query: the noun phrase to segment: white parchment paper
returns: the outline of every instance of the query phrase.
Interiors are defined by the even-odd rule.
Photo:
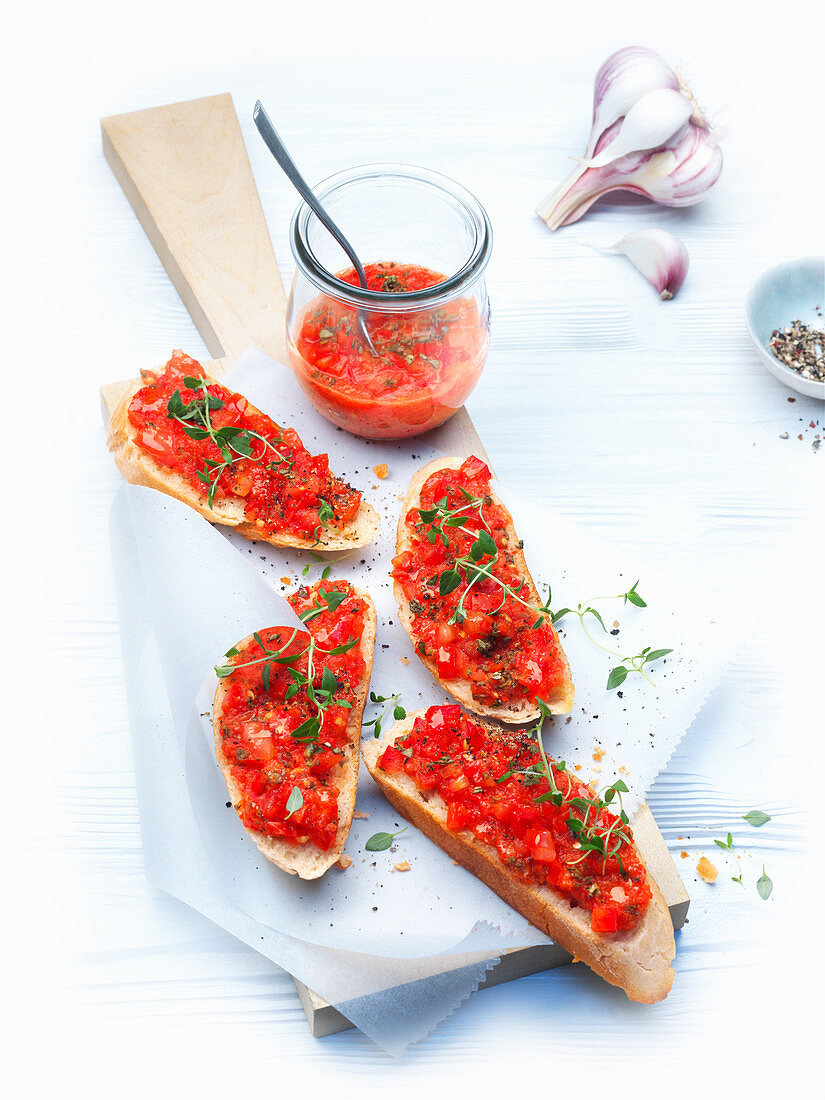
[[[422,957],[475,952],[461,981],[439,985],[439,1019],[476,986],[488,964],[481,960],[506,948],[549,942],[539,932],[424,837],[409,827],[386,853],[366,853],[363,843],[377,830],[394,832],[404,825],[362,769],[356,810],[370,816],[355,820],[345,849],[354,862],[346,872],[334,868],[319,882],[306,883],[269,865],[246,835],[231,807],[214,755],[210,720],[215,681],[212,669],[229,647],[255,629],[295,623],[282,594],[302,580],[317,580],[325,564],[309,553],[284,551],[216,529],[182,505],[149,490],[126,486],[112,519],[115,557],[132,557],[132,569],[120,569],[123,608],[140,606],[147,638],[126,661],[146,662],[149,649],[156,655],[153,678],[142,666],[132,720],[136,745],[160,738],[141,783],[141,812],[150,878],[219,922],[300,977],[329,950],[361,962],[348,968],[317,966],[309,983],[333,1003],[357,999],[369,1034],[389,1047],[416,1038],[433,1023],[432,978],[405,987],[430,1022],[406,1005],[407,1024],[396,1027],[370,996],[397,983],[401,972],[422,979]],[[557,719],[544,731],[547,750],[601,785],[620,775],[631,788],[630,807],[642,796],[666,762],[733,653],[734,639],[688,590],[503,487],[498,490],[512,512],[535,580],[553,585],[553,607],[569,606],[625,591],[635,580],[649,607],[642,609],[614,600],[596,603],[611,634],[602,634],[593,620],[589,629],[618,654],[636,654],[645,645],[675,651],[650,669],[655,687],[633,673],[618,692],[606,692],[607,671],[619,661],[591,645],[573,616],[564,623],[563,640],[576,681],[576,703],[569,720]],[[329,452],[332,469],[362,491],[381,514],[382,528],[378,542],[334,562],[331,577],[344,577],[370,592],[379,614],[372,688],[379,695],[399,693],[408,711],[448,700],[416,658],[397,616],[388,576],[400,503],[413,472],[436,455],[422,443],[366,443],[334,428],[308,406],[288,370],[256,350],[248,352],[233,369],[226,381],[279,421],[293,425],[311,450]],[[183,860],[156,826],[173,814],[187,819],[186,846],[197,844],[199,859]],[[148,728],[143,709],[152,695],[167,709],[168,721]],[[172,766],[178,783],[173,800],[166,786]],[[378,480],[372,469],[386,462],[390,476]],[[393,863],[408,860],[410,872],[394,872]]]

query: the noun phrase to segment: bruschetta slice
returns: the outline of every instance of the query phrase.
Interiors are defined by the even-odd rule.
[[[544,700],[552,713],[568,713],[573,706],[574,688],[569,666],[556,632],[531,577],[509,512],[492,490],[490,470],[480,459],[441,458],[425,466],[414,478],[402,506],[392,573],[400,619],[413,643],[416,653],[441,686],[466,708],[482,716],[512,723],[534,722],[540,714],[538,699]]]
[[[153,488],[189,505],[211,522],[229,526],[247,538],[268,542],[276,546],[337,551],[368,545],[375,537],[379,524],[377,512],[361,498],[361,494],[330,471],[327,455],[311,455],[294,430],[281,427],[241,396],[208,377],[198,362],[176,350],[162,372],[144,371],[120,401],[111,418],[107,443],[121,472],[128,482]]]
[[[356,795],[361,721],[369,684],[375,640],[376,614],[370,597],[344,581],[322,581],[312,587],[300,587],[288,600],[307,630],[279,628],[257,631],[230,649],[227,664],[217,668],[219,679],[213,710],[214,749],[239,819],[266,858],[283,870],[306,879],[318,878],[338,860],[349,832]]]
[[[634,844],[632,831],[621,805],[622,782],[599,795],[562,765],[547,759],[540,738],[540,725],[532,730],[509,730],[469,717],[452,704],[411,713],[376,740],[365,742],[361,750],[368,770],[395,809],[538,928],[613,985],[620,986],[631,1000],[650,1003],[664,999],[673,985],[675,946],[672,922],[665,900]]]

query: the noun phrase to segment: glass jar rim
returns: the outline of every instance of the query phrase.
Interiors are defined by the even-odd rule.
[[[312,188],[323,203],[337,191],[353,183],[389,177],[424,184],[434,191],[441,191],[459,205],[473,231],[473,240],[468,258],[459,270],[433,286],[416,291],[390,292],[363,289],[342,281],[322,265],[309,244],[308,232],[311,219],[318,220],[305,202],[300,203],[293,215],[290,227],[290,243],[296,263],[307,279],[329,296],[352,305],[379,308],[384,312],[397,312],[420,306],[429,306],[452,297],[475,282],[483,273],[489,260],[492,247],[492,227],[485,209],[472,193],[450,177],[416,166],[393,163],[378,163],[352,167],[329,176]]]

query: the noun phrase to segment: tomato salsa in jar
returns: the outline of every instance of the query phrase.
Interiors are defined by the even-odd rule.
[[[291,241],[297,265],[288,308],[287,335],[291,365],[303,390],[316,409],[337,426],[364,438],[387,439],[414,436],[443,424],[462,405],[477,382],[485,363],[489,342],[489,305],[483,276],[492,246],[489,219],[477,200],[457,184],[437,174],[404,166],[378,165],[344,172],[322,183],[316,192],[347,234],[365,265],[366,287],[362,288],[354,268],[342,262],[342,252],[306,205],[301,206],[292,220]],[[362,320],[376,354],[363,340]]]

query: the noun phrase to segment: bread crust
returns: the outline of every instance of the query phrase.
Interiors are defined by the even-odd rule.
[[[671,917],[662,893],[648,871],[648,882],[653,896],[640,923],[633,931],[604,935],[591,931],[589,910],[574,906],[555,888],[521,882],[509,873],[494,849],[480,841],[469,830],[453,831],[446,827],[446,804],[436,792],[420,793],[413,780],[404,773],[389,775],[376,766],[384,749],[410,730],[416,719],[427,712],[421,709],[386,730],[380,739],[364,742],[362,756],[371,775],[395,809],[446,852],[450,857],[474,874],[529,921],[610,983],[623,989],[630,1000],[649,1004],[664,999],[672,986],[674,972],[670,965],[675,956],[675,942]],[[496,732],[496,726],[488,722],[479,722],[486,729]]]
[[[359,765],[358,748],[360,741],[361,723],[371,675],[376,629],[376,614],[373,602],[365,592],[352,585],[354,591],[366,604],[365,624],[360,647],[365,668],[357,689],[357,703],[350,709],[347,724],[347,742],[343,759],[330,773],[330,780],[339,787],[338,810],[338,826],[334,843],[326,851],[311,843],[299,845],[244,827],[266,858],[287,873],[309,880],[322,876],[340,857],[351,825],[356,796]],[[216,756],[234,806],[240,801],[242,790],[232,777],[229,763],[223,751],[220,727],[228,687],[224,680],[219,679],[213,706],[213,730]],[[251,635],[235,646],[240,650],[254,639]]]
[[[367,545],[376,539],[380,519],[374,508],[363,500],[353,521],[339,531],[322,530],[319,540],[281,532],[266,534],[253,523],[246,520],[241,497],[216,499],[213,507],[179,474],[161,465],[135,443],[133,430],[128,417],[131,401],[145,383],[139,378],[125,394],[112,413],[107,434],[107,444],[121,473],[128,482],[157,490],[186,504],[210,522],[231,527],[245,538],[281,547],[322,550],[331,552],[348,550]],[[207,384],[221,384],[208,375],[204,375]],[[254,412],[260,412],[250,402],[249,409]]]
[[[460,678],[445,680],[438,675],[436,663],[430,657],[419,653],[412,628],[413,617],[401,585],[394,579],[394,594],[398,604],[400,620],[411,640],[416,654],[437,682],[465,708],[475,714],[510,724],[519,724],[538,721],[540,714],[539,706],[527,700],[497,707],[480,704],[473,698],[469,682]],[[405,520],[410,509],[419,507],[421,489],[428,478],[439,469],[458,469],[464,460],[455,456],[435,460],[422,468],[413,478],[404,500],[397,527],[396,554],[411,548],[412,542]],[[518,540],[510,514],[495,493],[490,492],[494,503],[505,511],[509,518],[508,528],[512,539],[515,564],[526,581],[531,597],[539,608],[542,603],[536,586],[528,569],[523,552],[518,546]],[[564,679],[560,690],[554,698],[546,701],[552,714],[565,714],[570,712],[573,706],[575,691],[567,659],[559,642],[559,650],[565,661]]]

